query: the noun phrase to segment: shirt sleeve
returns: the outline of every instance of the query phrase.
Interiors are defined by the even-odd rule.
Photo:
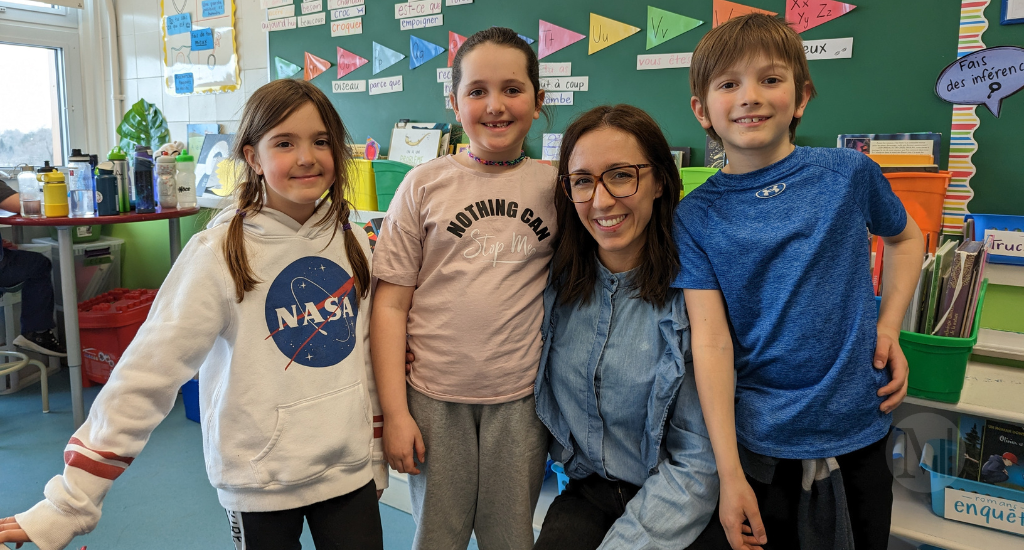
[[[415,181],[415,168],[405,179],[396,191],[381,226],[381,231],[374,249],[373,270],[373,277],[401,286],[416,286],[423,259],[423,240],[424,232],[420,214],[420,206],[417,202]]]
[[[675,212],[672,232],[679,255],[681,266],[680,272],[670,286],[677,288],[704,289],[715,290],[720,288],[708,256],[699,239],[704,235],[698,226],[697,218],[699,209],[694,207],[696,203],[695,199],[681,201]]]
[[[0,179],[0,202],[2,202],[8,198],[19,193],[12,188],[4,181]]]
[[[907,212],[901,201],[895,194],[889,181],[884,175],[878,165],[865,155],[857,154],[857,162],[851,179],[856,191],[855,195],[858,199],[860,208],[863,213],[868,229],[872,234],[884,237],[889,237],[897,235],[903,231],[907,224]]]

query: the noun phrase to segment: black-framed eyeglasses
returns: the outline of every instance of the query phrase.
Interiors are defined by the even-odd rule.
[[[634,164],[615,167],[605,171],[597,176],[586,173],[574,173],[560,176],[559,181],[561,187],[571,202],[578,203],[588,202],[593,198],[597,183],[601,183],[612,197],[623,198],[636,194],[638,190],[640,169],[653,166],[650,164]]]

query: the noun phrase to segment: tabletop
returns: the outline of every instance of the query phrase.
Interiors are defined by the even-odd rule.
[[[0,223],[16,226],[69,226],[102,225],[173,219],[191,215],[198,213],[200,209],[198,206],[190,208],[162,208],[158,206],[155,213],[142,213],[130,212],[116,215],[100,216],[85,218],[57,217],[53,218],[27,218],[17,215],[0,218]]]

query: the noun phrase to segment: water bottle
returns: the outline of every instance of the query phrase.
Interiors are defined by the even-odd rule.
[[[26,166],[18,175],[17,179],[18,183],[21,208],[21,216],[29,218],[38,218],[42,217],[41,195],[36,177],[31,166]]]
[[[118,180],[114,172],[114,167],[112,162],[108,161],[98,165],[95,172],[97,211],[100,216],[119,215],[118,205],[120,201],[118,184]]]
[[[131,197],[129,172],[126,154],[119,145],[112,149],[108,155],[108,160],[113,166],[112,170],[117,182],[117,211],[120,213],[126,213],[130,211],[131,207]]]
[[[189,153],[187,149],[176,157],[176,169],[175,182],[177,187],[178,209],[197,207],[197,202],[195,184],[195,164],[194,159]]]
[[[151,213],[155,212],[154,188],[154,169],[151,150],[147,147],[143,145],[137,145],[135,153],[134,183],[135,195],[135,207],[137,213]]]
[[[88,154],[82,154],[79,149],[73,149],[67,165],[68,173],[67,187],[70,217],[79,218],[96,217],[95,197],[95,185],[90,159]]]
[[[55,170],[41,174],[44,185],[45,216],[48,218],[59,217],[66,217],[69,215],[68,194],[64,174]]]
[[[175,159],[166,153],[157,158],[156,167],[157,187],[159,195],[159,203],[162,208],[172,208],[176,207],[178,202],[175,181]]]
[[[41,202],[40,206],[45,216],[46,208],[45,204],[46,202],[46,197],[44,191],[44,180],[43,178],[44,174],[56,171],[55,167],[51,166],[49,161],[44,161],[44,165],[36,169],[37,190],[40,198],[41,198]]]

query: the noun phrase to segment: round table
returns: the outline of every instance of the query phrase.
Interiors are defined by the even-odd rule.
[[[81,349],[77,308],[78,303],[75,268],[70,231],[73,226],[96,225],[105,225],[160,220],[168,220],[171,263],[173,264],[180,252],[181,242],[179,218],[199,213],[199,207],[179,209],[158,207],[155,213],[138,213],[132,212],[116,215],[81,218],[60,217],[56,218],[26,218],[19,216],[0,218],[0,223],[16,226],[48,226],[57,228],[62,294],[64,306],[64,318],[67,346],[67,358],[71,383],[72,405],[75,430],[84,423],[85,414],[82,396]]]

